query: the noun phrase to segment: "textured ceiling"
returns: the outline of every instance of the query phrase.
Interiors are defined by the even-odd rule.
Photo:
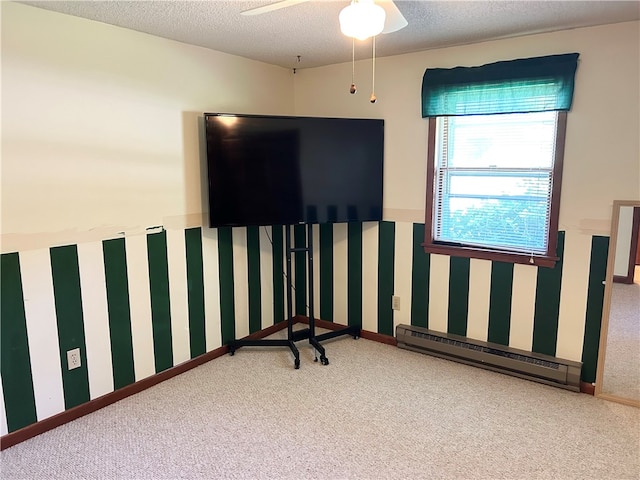
[[[271,3],[275,0],[259,1],[112,1],[26,1],[21,3],[106,23],[289,68],[306,68],[351,61],[351,40],[340,33],[337,14],[349,1],[314,0],[255,16],[240,15],[241,11]],[[376,43],[377,56],[388,56],[446,46],[580,27],[622,22],[640,19],[640,1],[550,1],[401,1],[395,3],[408,21],[408,26],[400,31],[378,36]],[[371,41],[356,44],[356,60],[371,56]]]

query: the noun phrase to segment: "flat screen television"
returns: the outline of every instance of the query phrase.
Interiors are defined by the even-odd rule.
[[[208,190],[210,227],[266,225],[292,225],[304,223],[325,223],[382,221],[384,131],[384,121],[380,119],[329,118],[205,113],[205,123],[208,175]]]

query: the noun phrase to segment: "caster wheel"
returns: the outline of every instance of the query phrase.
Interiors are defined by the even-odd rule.
[[[229,351],[230,356],[234,356],[235,352],[236,351],[233,350]]]
[[[321,361],[322,365],[328,365],[329,363],[328,358],[326,357],[321,357]]]
[[[300,360],[298,359],[296,359],[294,363],[295,369],[299,369],[300,367]]]
[[[318,358],[316,356],[314,359],[314,362],[318,362]]]

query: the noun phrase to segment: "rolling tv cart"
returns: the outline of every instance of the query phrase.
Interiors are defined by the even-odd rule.
[[[344,335],[352,335],[356,340],[360,335],[360,326],[350,326],[319,335],[315,334],[315,326],[313,292],[313,257],[312,224],[306,224],[307,239],[305,247],[291,247],[291,225],[285,225],[286,248],[287,306],[287,339],[244,339],[234,340],[229,343],[229,355],[234,355],[236,350],[243,346],[258,346],[289,347],[295,358],[294,365],[297,370],[300,366],[300,355],[295,343],[301,340],[308,339],[309,343],[315,348],[316,354],[314,361],[318,361],[319,352],[321,365],[328,365],[329,361],[326,355],[325,349],[320,342]],[[309,328],[293,331],[293,303],[294,289],[292,279],[292,270],[291,265],[292,255],[298,252],[306,252],[307,264],[307,275],[309,318]]]

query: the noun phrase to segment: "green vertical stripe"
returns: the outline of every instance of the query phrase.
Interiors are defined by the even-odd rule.
[[[273,286],[273,310],[274,324],[286,320],[284,298],[284,257],[283,226],[273,226],[271,235],[272,241],[272,254]]]
[[[248,303],[249,325],[250,333],[253,333],[261,329],[261,311],[260,252],[259,227],[250,225],[247,229],[247,252],[248,274]]]
[[[74,407],[90,400],[83,314],[82,305],[77,246],[71,246],[55,247],[50,249],[50,253],[58,336],[62,373],[65,409]],[[81,367],[71,370],[67,369],[67,351],[76,348],[80,348]]]
[[[393,335],[393,321],[392,298],[394,291],[394,274],[395,252],[395,223],[383,221],[379,223],[379,240],[378,265],[378,333],[389,335]]]
[[[299,315],[306,315],[306,287],[307,283],[306,274],[306,259],[307,257],[305,252],[295,252],[294,256],[295,260],[295,313]],[[302,248],[306,247],[306,234],[305,225],[295,225],[293,230],[294,232],[294,248]]]
[[[114,389],[118,389],[135,382],[135,375],[132,338],[130,304],[126,256],[126,247],[124,238],[102,241],[105,272],[106,291],[108,311]]]
[[[149,270],[152,322],[155,368],[157,373],[165,370],[173,366],[172,339],[168,271],[166,231],[147,235],[147,250]]]
[[[222,342],[224,346],[235,339],[235,322],[234,289],[233,252],[232,231],[231,227],[218,228],[218,248],[219,270],[220,297],[221,327]]]
[[[532,352],[555,356],[556,352],[562,273],[565,232],[558,232],[557,249],[556,255],[560,258],[553,268],[539,267],[537,276],[533,334]]]
[[[469,285],[470,263],[470,258],[454,257],[450,257],[449,295],[448,316],[448,332],[456,335],[466,336],[468,316]]]
[[[189,325],[190,348],[190,357],[194,358],[206,352],[205,314],[204,293],[203,257],[202,242],[202,229],[199,227],[185,230],[186,270],[187,268],[187,286]]]
[[[600,336],[605,287],[603,282],[606,276],[607,260],[609,245],[609,237],[601,236],[592,236],[586,312],[585,327],[582,356],[583,367],[581,377],[582,381],[590,383],[595,382]]]
[[[353,326],[362,326],[362,252],[363,246],[362,223],[348,223],[347,262],[347,289],[348,303],[347,307],[348,319],[348,325]]]
[[[490,301],[489,308],[488,341],[504,345],[509,345],[511,306],[514,265],[511,263],[493,261],[491,267]]]
[[[36,422],[37,418],[34,393],[24,306],[24,301],[18,253],[1,254],[0,260],[0,368],[8,432],[12,432]]]
[[[424,242],[424,224],[413,224],[413,243],[412,266],[411,303],[411,324],[417,326],[428,328],[429,292],[430,255],[424,252],[424,248],[420,245]]]
[[[320,269],[319,273],[320,279],[320,318],[329,321],[333,321],[333,314],[334,304],[333,291],[334,285],[333,276],[334,278],[333,263],[334,259],[333,252],[333,224],[320,224],[320,263]]]

